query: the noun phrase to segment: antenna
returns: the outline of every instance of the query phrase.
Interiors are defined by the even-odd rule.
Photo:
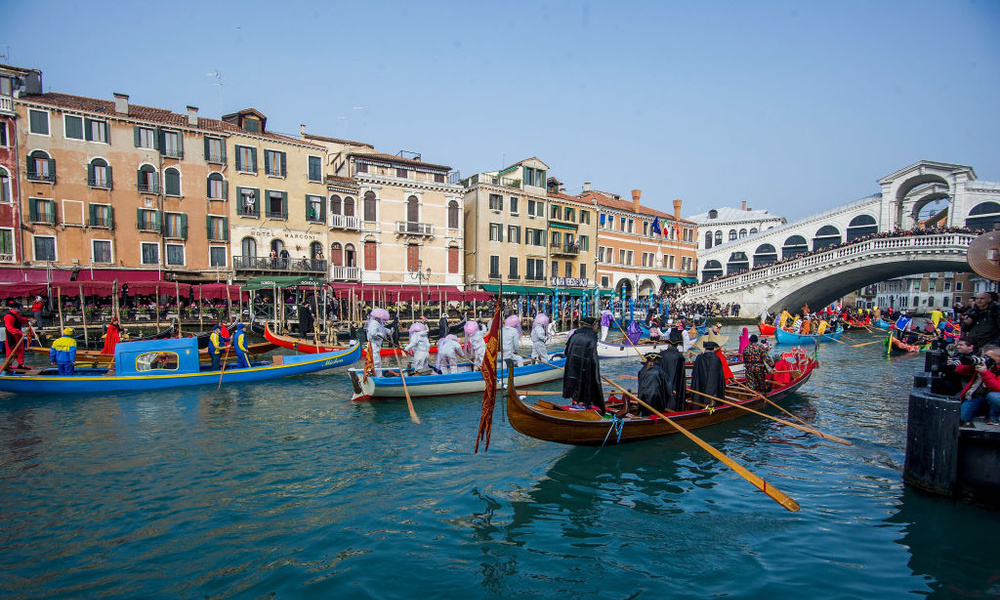
[[[220,115],[224,113],[224,107],[223,86],[227,84],[222,80],[222,76],[221,72],[217,69],[213,71],[206,74],[206,76],[214,78],[216,81],[211,85],[216,85],[219,87],[220,103]]]

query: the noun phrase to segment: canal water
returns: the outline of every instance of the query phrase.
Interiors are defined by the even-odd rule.
[[[0,598],[563,598],[900,598],[912,596],[985,598],[1000,596],[1000,516],[997,511],[918,493],[902,485],[907,393],[922,356],[887,358],[880,343],[859,348],[833,343],[820,346],[821,368],[791,403],[791,410],[817,428],[854,441],[854,446],[839,445],[752,415],[698,434],[801,503],[801,512],[791,514],[681,436],[618,447],[576,448],[532,440],[512,431],[498,403],[489,452],[472,453],[481,406],[475,395],[415,401],[422,425],[411,424],[404,401],[352,403],[346,374],[334,372],[261,385],[71,398],[19,397],[0,400]],[[635,373],[635,360],[603,362],[605,375]],[[860,333],[851,342],[876,339]]]

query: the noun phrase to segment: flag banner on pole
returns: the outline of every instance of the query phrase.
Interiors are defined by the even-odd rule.
[[[501,342],[502,305],[499,300],[500,296],[498,291],[497,302],[489,332],[484,356],[481,369],[485,384],[482,407],[482,411],[474,453],[478,453],[480,441],[485,441],[484,452],[488,451],[490,440],[492,420],[496,400],[497,384],[497,359]]]
[[[662,232],[658,216],[655,216],[652,225],[652,232],[655,234],[661,234]]]
[[[368,376],[374,376],[373,348],[370,339],[367,345],[367,355],[366,353],[363,374],[363,382],[367,382]]]

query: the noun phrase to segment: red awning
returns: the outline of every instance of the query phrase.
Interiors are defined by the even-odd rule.
[[[24,282],[18,283],[8,282],[0,283],[0,298],[8,299],[9,298],[17,298],[27,296],[45,295],[47,292],[47,286],[43,283],[30,283]]]
[[[444,300],[450,301],[453,300],[463,300],[463,293],[454,286],[428,286],[429,288],[426,298],[430,301],[436,302]]]
[[[463,293],[463,299],[467,301],[475,301],[480,302],[492,300],[494,298],[494,294],[489,292],[483,291],[468,290]]]
[[[241,292],[240,286],[234,285],[228,285],[224,283],[210,283],[206,284],[192,285],[194,297],[212,300],[224,300],[228,299],[238,303]],[[249,291],[243,295],[245,299],[249,299]]]

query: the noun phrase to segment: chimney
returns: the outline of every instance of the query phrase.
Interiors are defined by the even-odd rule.
[[[747,204],[745,200],[743,201],[742,202],[742,210],[745,211],[747,210]]]
[[[188,120],[188,124],[192,126],[197,126],[199,121],[198,116],[198,107],[192,106],[187,106]]]
[[[638,212],[640,206],[640,202],[641,190],[637,189],[633,189],[631,193],[632,193],[632,208],[633,212]]]
[[[128,94],[114,93],[115,105],[115,112],[121,114],[127,115],[129,112],[129,103],[128,105],[129,98]]]
[[[300,138],[304,138],[306,134],[306,128],[305,124],[300,124]]]
[[[674,217],[675,221],[679,222],[681,218],[681,212],[682,200],[680,199],[673,200],[674,213]]]
[[[591,191],[591,182],[588,181],[583,183],[583,192],[587,192]]]

